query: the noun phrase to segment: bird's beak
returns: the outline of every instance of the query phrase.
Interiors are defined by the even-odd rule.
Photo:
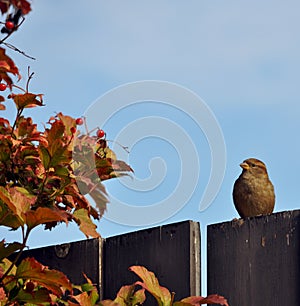
[[[241,167],[246,170],[248,170],[250,168],[248,164],[245,162],[244,162],[240,164],[240,168]]]

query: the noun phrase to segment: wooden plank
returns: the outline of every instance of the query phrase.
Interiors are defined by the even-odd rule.
[[[207,258],[208,264],[208,294],[217,293],[225,296],[231,306],[260,306],[271,305],[276,306],[283,305],[300,306],[300,210],[296,210],[269,215],[244,219],[236,219],[232,221],[208,226],[208,254]]]
[[[106,239],[104,246],[104,285],[103,292],[104,298],[108,298],[113,299],[122,285],[131,284],[139,278],[127,269],[133,265],[140,265],[145,266],[148,270],[153,271],[158,278],[161,285],[166,287],[171,291],[175,292],[175,301],[190,295],[200,295],[200,237],[199,224],[191,221],[187,221],[178,223],[167,225],[113,237]],[[153,300],[149,299],[145,305],[154,305]]]
[[[44,265],[48,266],[52,269],[56,269],[66,274],[73,284],[81,284],[86,282],[83,276],[83,272],[97,285],[101,284],[102,276],[102,253],[103,239],[89,239],[91,240],[86,240],[59,245],[55,246],[51,246],[24,251],[22,258],[33,257]],[[101,293],[100,287],[98,285],[99,292]]]

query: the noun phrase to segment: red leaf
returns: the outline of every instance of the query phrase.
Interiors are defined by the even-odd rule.
[[[12,82],[12,81],[10,77],[9,77],[7,73],[11,73],[14,75],[18,76],[19,80],[21,77],[18,70],[18,69],[15,65],[12,59],[5,54],[5,49],[1,48],[0,49],[0,78],[6,81],[6,82],[11,88]]]
[[[177,303],[174,303],[174,306],[180,306],[180,302],[186,303],[197,306],[197,305],[208,304],[217,304],[225,306],[229,306],[226,299],[222,296],[215,294],[205,297],[197,296],[193,296],[182,299],[181,301]]]
[[[40,285],[46,288],[55,294],[59,296],[63,294],[65,288],[72,292],[72,286],[69,280],[61,271],[51,270],[47,267],[38,262],[33,258],[25,258],[20,264],[17,268],[16,277],[18,278],[29,279],[36,282]]]
[[[24,15],[28,14],[31,10],[31,7],[30,3],[26,0],[13,0],[11,1],[13,5],[17,8],[18,8],[22,10],[22,14]]]
[[[4,0],[0,1],[0,9],[2,14],[4,14],[8,11],[9,5],[10,4],[6,1],[2,1]]]
[[[5,0],[1,0],[0,3],[0,9],[2,14],[5,14],[8,10],[10,6],[11,5],[15,7],[17,9],[21,9],[23,15],[24,15],[28,14],[31,10],[31,6],[29,2],[26,0],[11,0],[9,1]]]
[[[0,287],[0,300],[2,303],[3,301],[5,305],[6,299],[6,295],[3,287]]]

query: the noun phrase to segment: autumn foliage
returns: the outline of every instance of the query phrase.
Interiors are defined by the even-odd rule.
[[[0,278],[1,282],[0,293],[1,305],[17,305],[28,302],[33,303],[54,302],[68,290],[70,297],[73,291],[72,285],[65,275],[58,271],[51,270],[37,262],[34,258],[23,259],[20,264],[16,265],[17,261],[26,245],[29,235],[34,228],[40,225],[44,225],[45,229],[51,229],[61,223],[75,222],[86,237],[99,237],[94,221],[102,216],[109,201],[102,181],[127,174],[133,170],[125,163],[118,161],[114,153],[108,148],[106,139],[91,135],[88,131],[82,136],[77,129],[76,119],[59,113],[49,119],[45,126],[44,130],[40,131],[31,117],[26,117],[24,113],[26,109],[43,106],[43,95],[29,92],[29,84],[33,74],[29,74],[25,90],[15,84],[12,79],[20,80],[20,75],[18,69],[11,58],[7,56],[5,49],[0,46],[0,80],[3,91],[6,87],[12,91],[8,96],[8,101],[1,95],[0,100],[0,109],[5,111],[5,104],[10,100],[14,103],[16,110],[15,120],[11,123],[2,116],[0,119],[0,225],[15,230],[21,229],[23,241],[9,243],[4,240],[0,241]],[[31,8],[30,3],[26,1],[0,1],[0,10],[4,16],[2,44],[19,26]],[[89,194],[95,201],[95,205],[91,204],[84,195]],[[18,254],[13,262],[7,259],[14,253]],[[7,27],[7,20],[15,23],[11,26]]]
[[[51,117],[41,131],[32,118],[25,115],[25,109],[44,106],[43,95],[39,93],[30,93],[29,86],[33,75],[29,70],[25,89],[16,84],[21,78],[18,68],[13,61],[6,53],[5,46],[10,48],[27,56],[24,52],[5,42],[23,23],[27,14],[31,11],[31,4],[25,0],[0,0],[0,10],[3,17],[1,33],[3,37],[0,41],[0,91],[10,90],[6,100],[4,95],[0,95],[0,110],[5,112],[5,103],[13,102],[16,109],[16,116],[12,123],[4,117],[0,117],[0,226],[4,226],[12,230],[21,230],[23,241],[15,242],[0,241],[0,305],[116,305],[123,306],[144,304],[146,290],[155,297],[158,305],[171,306],[199,305],[206,303],[218,303],[222,305],[228,305],[225,299],[216,295],[205,298],[199,297],[190,297],[174,303],[174,295],[160,285],[154,274],[143,267],[135,266],[129,269],[140,277],[141,281],[121,288],[114,301],[107,300],[100,302],[97,289],[87,276],[85,285],[72,285],[66,275],[41,264],[33,258],[20,259],[31,231],[42,224],[47,231],[62,223],[75,222],[86,237],[96,238],[100,236],[95,223],[105,212],[108,199],[103,181],[128,174],[133,171],[125,162],[118,160],[113,151],[108,147],[104,130],[99,130],[94,134],[86,130],[84,134],[79,132],[78,125],[85,123],[85,118],[75,118],[59,113]],[[86,194],[94,200],[93,206],[88,200]]]
[[[226,299],[223,297],[215,294],[207,297],[195,296],[191,296],[183,299],[179,301],[175,301],[175,293],[171,293],[167,288],[160,285],[158,280],[152,271],[148,271],[145,267],[139,266],[133,266],[128,269],[134,273],[141,279],[133,284],[124,286],[118,291],[117,297],[113,300],[105,300],[100,303],[100,305],[105,306],[129,306],[142,305],[146,299],[146,291],[154,297],[156,301],[158,306],[194,306],[206,304],[217,304],[225,306],[229,306]]]

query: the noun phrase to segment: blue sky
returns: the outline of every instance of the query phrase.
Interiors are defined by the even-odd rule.
[[[182,128],[191,139],[198,153],[200,169],[199,180],[191,198],[183,208],[171,217],[156,225],[191,219],[200,222],[204,239],[207,224],[229,221],[238,216],[232,204],[232,187],[241,170],[238,164],[248,157],[257,157],[266,163],[276,191],[276,201],[275,212],[299,208],[298,189],[298,175],[300,168],[299,120],[300,110],[299,102],[300,40],[299,34],[300,22],[298,15],[300,4],[295,1],[253,1],[249,2],[227,1],[132,1],[87,1],[79,0],[74,2],[33,1],[33,10],[19,31],[9,41],[38,60],[32,61],[16,53],[9,51],[25,78],[27,65],[36,73],[30,87],[33,92],[44,93],[46,107],[27,112],[39,123],[45,122],[56,110],[77,117],[87,112],[91,105],[107,92],[127,83],[145,80],[155,80],[175,83],[194,92],[205,102],[217,120],[223,134],[226,147],[226,168],[223,182],[217,196],[209,207],[201,213],[198,208],[210,175],[211,163],[210,141],[187,112],[149,101],[140,105],[128,107],[114,115],[104,126],[109,139],[115,139],[124,128],[140,119],[150,116],[167,118]],[[122,150],[116,149],[122,158],[128,159],[136,173],[134,178],[125,182],[109,181],[106,185],[111,196],[111,207],[116,198],[135,206],[151,205],[168,197],[177,187],[176,177],[180,175],[181,157],[178,152],[182,149],[187,153],[193,148],[188,144],[182,148],[180,135],[174,148],[167,139],[159,138],[159,130],[154,136],[148,128],[143,140],[135,143],[128,157]],[[31,247],[84,239],[80,231],[71,225],[67,229],[63,226],[46,233],[36,230],[29,241]],[[104,219],[99,223],[99,231],[105,237],[142,228],[120,224]],[[141,188],[143,180],[151,185],[156,178],[158,183],[152,191],[130,190],[136,184]],[[133,141],[125,131],[120,139],[123,145]],[[12,117],[13,110],[9,107],[5,115]],[[170,137],[177,133],[175,128],[170,128]],[[153,163],[148,164],[154,157],[160,157]],[[195,105],[195,113],[199,111]]]

